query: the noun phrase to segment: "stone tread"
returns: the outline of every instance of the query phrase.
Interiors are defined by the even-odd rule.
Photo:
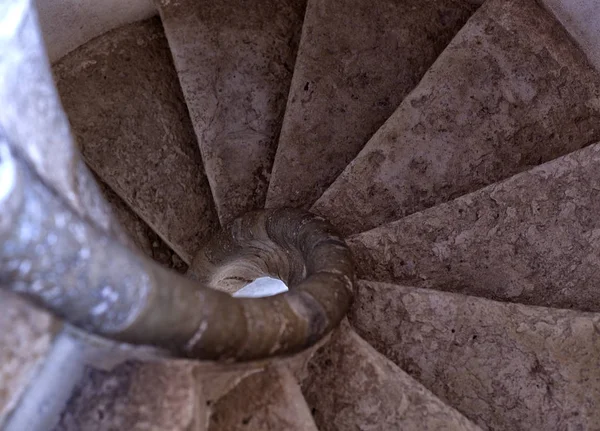
[[[225,224],[242,213],[263,207],[292,74],[306,0],[264,0],[252,2],[252,7],[242,0],[221,0],[205,3],[189,0],[163,0],[159,2],[162,20],[198,140],[221,222]]]
[[[600,76],[588,62],[585,56],[559,23],[534,0],[490,0],[480,7],[425,75],[419,84],[313,207],[314,211],[326,217],[345,233],[357,233],[470,192],[600,140]]]
[[[60,95],[84,158],[97,175],[117,193],[187,263],[201,243],[218,227],[218,221],[207,179],[203,171],[201,157],[172,62],[171,55],[158,18],[148,20],[119,28],[93,40],[69,54],[53,66]]]
[[[252,374],[241,381],[238,385],[225,395],[213,406],[209,431],[252,431],[275,430],[304,431],[317,431],[311,412],[305,401],[297,381],[287,369],[283,368],[270,367],[262,371]]]
[[[204,431],[204,417],[206,409],[199,383],[192,363],[178,362],[149,363],[130,362],[122,364],[111,370],[105,370],[88,367],[79,385],[74,391],[54,431],[72,431],[87,430],[108,431],[123,430],[140,431],[145,430]]]
[[[0,290],[0,301],[2,312],[0,312],[0,429],[10,413],[17,405],[21,397],[36,375],[50,351],[56,335],[61,327],[61,323],[50,315],[29,305],[22,299],[11,293]]]
[[[308,366],[309,377],[303,382],[303,391],[312,410],[320,431],[355,430],[386,431],[394,429],[419,430],[476,430],[480,429],[451,407],[445,404],[363,340],[345,322],[333,335],[330,341],[315,354]]]
[[[109,204],[114,216],[129,236],[136,247],[144,254],[164,266],[183,274],[187,271],[188,267],[183,261],[147,224],[130,209],[124,201],[105,184],[98,179],[98,185],[103,196]]]
[[[63,411],[55,431],[96,430],[140,430],[207,431],[244,429],[248,431],[269,429],[278,430],[316,430],[310,411],[306,405],[294,374],[302,371],[310,351],[303,354],[278,361],[262,361],[238,364],[222,364],[209,362],[180,360],[155,360],[151,362],[130,361],[114,365],[88,364],[83,375]]]
[[[357,298],[349,317],[357,332],[374,347],[447,403],[473,420],[484,429],[533,430],[600,429],[600,412],[597,408],[600,402],[600,315],[566,310],[497,302],[486,299],[424,289],[362,281],[357,285]]]
[[[406,95],[416,86],[423,75],[477,7],[471,2],[460,0],[389,0],[374,2],[350,0],[309,0],[302,35],[267,197],[267,207],[300,207],[308,209],[360,151],[371,136],[395,110]]]
[[[391,282],[486,297],[497,300],[600,312],[599,272],[600,262],[600,199],[600,144],[595,144],[500,182],[449,202],[412,215],[400,220],[348,238],[348,243],[354,254],[360,276],[371,280]]]

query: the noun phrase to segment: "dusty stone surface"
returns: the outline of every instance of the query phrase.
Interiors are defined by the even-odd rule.
[[[265,371],[253,374],[243,380],[230,392],[218,401],[214,406],[209,431],[221,431],[252,430],[261,431],[265,430],[316,431],[316,426],[298,384],[290,372],[282,368],[269,368]]]
[[[65,431],[85,429],[104,430],[177,430],[194,431],[243,429],[247,430],[284,429],[314,430],[314,423],[297,384],[296,375],[304,370],[308,358],[314,350],[310,350],[294,357],[237,364],[225,364],[180,360],[168,360],[145,363],[131,361],[106,370],[93,366],[88,366],[85,374],[72,396],[55,431]]]
[[[600,312],[599,272],[600,258],[600,228],[598,191],[600,187],[600,144],[595,144],[497,184],[449,202],[350,238],[348,242],[354,254],[361,277],[371,280],[385,281],[487,297],[497,300]]]
[[[264,0],[253,3],[251,8],[242,0],[224,0],[202,3],[192,0],[162,0],[160,8],[163,22],[196,133],[221,222],[225,224],[244,212],[263,207],[292,73],[306,0]]]
[[[110,372],[89,367],[80,385],[74,392],[54,431],[105,430],[170,430],[175,431],[204,430],[204,418],[206,408],[198,382],[194,372],[194,365],[190,363],[123,363]]]
[[[2,310],[0,314],[0,425],[1,427],[7,416],[18,403],[19,399],[35,376],[50,350],[55,336],[62,325],[48,314],[32,307],[13,294],[0,290],[0,302]]]
[[[358,153],[372,135],[396,109],[404,97],[416,86],[423,75],[476,8],[474,4],[459,0],[390,0],[374,2],[363,2],[351,0],[310,0],[308,4],[298,54],[267,198],[267,207],[280,207],[287,206],[309,208]]]
[[[106,185],[98,180],[98,184],[103,195],[109,204],[116,219],[130,236],[134,245],[146,255],[167,268],[171,268],[181,273],[185,273],[188,268],[187,264],[140,218],[131,210],[123,200]]]
[[[360,282],[356,304],[349,316],[357,331],[371,344],[447,403],[471,418],[484,429],[523,430],[591,430],[600,428],[600,336],[598,332],[600,316],[596,314],[496,302],[484,299],[428,290],[367,282]]]
[[[316,204],[313,209],[328,218],[345,233],[357,233],[467,193],[600,140],[600,76],[560,24],[534,0],[492,0],[486,2],[473,16],[397,110],[377,132],[357,157]]]
[[[202,162],[168,47],[159,22],[157,18],[117,29],[92,41],[69,54],[54,66],[57,84],[64,106],[85,159],[101,179],[105,182],[187,262],[203,240],[217,228],[218,222],[208,183],[203,171]]]
[[[341,430],[378,430],[385,431],[394,429],[419,430],[475,430],[480,429],[451,407],[447,406],[439,399],[374,349],[345,324],[334,333],[330,342],[317,352],[308,366],[309,376],[303,384],[303,390],[320,431]]]

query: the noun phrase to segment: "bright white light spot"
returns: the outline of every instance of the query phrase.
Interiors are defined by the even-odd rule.
[[[255,280],[233,294],[234,297],[254,298],[271,296],[288,291],[289,290],[283,281],[269,277],[262,277]]]
[[[61,213],[59,213],[55,215],[55,224],[57,228],[61,229],[66,226],[67,221],[65,215]]]
[[[29,3],[28,1],[13,1],[11,2],[4,2],[2,9],[0,11],[0,38],[7,39],[10,37],[14,37],[26,14]]]
[[[106,312],[109,308],[109,306],[107,302],[101,302],[92,308],[91,313],[92,315],[97,316],[102,314]]]
[[[110,286],[106,286],[102,288],[101,292],[101,296],[106,299],[114,303],[118,300],[118,293]]]
[[[44,283],[40,280],[36,280],[32,285],[32,291],[38,293],[42,291],[44,287]]]
[[[15,185],[16,181],[16,170],[14,162],[7,146],[3,145],[0,145],[0,201],[4,200],[12,191]]]
[[[28,275],[32,267],[32,263],[29,261],[26,260],[22,262],[19,267],[19,271],[23,276]]]

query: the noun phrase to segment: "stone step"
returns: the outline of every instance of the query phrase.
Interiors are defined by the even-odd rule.
[[[57,425],[53,427],[54,431],[99,430],[140,430],[205,431],[216,429],[211,416],[222,414],[221,408],[238,400],[240,395],[239,387],[243,390],[251,389],[252,376],[265,375],[269,365],[266,361],[240,364],[223,364],[205,361],[159,358],[154,350],[143,351],[138,348],[123,351],[121,346],[114,347],[113,351],[99,350],[86,352],[89,348],[89,343],[76,346],[85,352],[79,359],[71,360],[68,356],[62,368],[77,369],[79,374],[61,414]],[[275,383],[285,384],[285,390],[277,395],[290,394],[288,378],[276,377],[285,375],[270,373],[267,380],[263,379],[263,389],[273,391]],[[245,406],[237,405],[238,410],[227,413],[239,419],[249,401],[244,398]],[[281,409],[281,402],[270,398],[267,403],[277,404]],[[259,398],[264,394],[254,394]],[[261,408],[255,405],[257,411]]]
[[[497,302],[485,299],[404,286],[362,281],[358,283],[356,302],[349,316],[357,332],[376,348],[444,401],[473,420],[484,429],[523,430],[596,429],[600,426],[600,412],[597,408],[600,402],[600,338],[598,331],[600,316],[596,314]]]
[[[444,403],[358,336],[346,323],[335,331],[330,341],[315,354],[308,366],[309,377],[303,382],[303,390],[320,431],[357,430],[386,431],[396,429],[417,430],[476,430],[480,429],[455,410]]]
[[[267,207],[300,207],[308,209],[360,151],[371,136],[395,110],[406,95],[416,86],[423,75],[476,8],[474,2],[449,0],[401,0],[370,3],[351,0],[309,0],[300,44],[267,199]]]
[[[369,280],[384,281],[486,297],[497,300],[600,312],[600,272],[600,218],[600,143],[583,149],[457,199],[350,238],[348,242],[354,254],[360,276]]]
[[[267,207],[275,208],[288,206],[308,209],[360,151],[373,134],[395,110],[406,95],[416,86],[423,75],[477,7],[466,1],[403,0],[371,3],[348,0],[309,0],[293,78],[267,196]]]
[[[184,431],[192,430],[205,431],[206,408],[198,378],[194,373],[195,367],[192,362],[150,363],[130,362],[124,363],[111,370],[104,370],[92,367],[87,368],[81,381],[74,391],[54,431],[108,430],[161,430]]]
[[[252,431],[275,430],[304,431],[317,431],[311,412],[305,401],[297,381],[287,369],[274,367],[250,375],[241,381],[238,385],[225,395],[213,406],[209,431]]]
[[[60,416],[59,423],[52,429],[56,431],[95,430],[146,430],[201,431],[234,430],[261,431],[265,429],[315,431],[316,427],[293,372],[299,372],[304,365],[309,352],[279,361],[273,360],[236,364],[224,364],[201,361],[174,359],[151,359],[151,354],[139,352],[137,357],[144,357],[146,361],[139,361],[133,356],[127,361],[127,355],[115,358],[111,354],[100,356],[88,354],[83,364],[73,364],[72,367],[83,367],[81,374]]]
[[[419,84],[313,207],[314,211],[328,218],[345,233],[357,233],[470,192],[600,140],[600,76],[560,24],[534,0],[490,0],[480,7],[426,74]]]
[[[198,140],[220,220],[224,225],[242,213],[263,207],[295,60],[306,0],[264,0],[252,2],[252,8],[243,0],[223,0],[201,3],[194,0],[161,0],[159,4],[163,23]]]
[[[171,55],[158,17],[112,31],[75,50],[54,65],[54,72],[61,99],[86,162],[106,184],[110,187],[187,263],[200,245],[219,225],[209,186],[203,170],[201,157],[172,62]]]
[[[96,178],[100,191],[112,210],[114,216],[131,239],[133,244],[147,256],[164,266],[183,274],[187,271],[188,266],[141,218],[134,213],[120,197],[98,178]]]

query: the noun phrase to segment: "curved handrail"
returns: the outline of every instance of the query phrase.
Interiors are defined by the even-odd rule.
[[[194,281],[167,270],[130,247],[114,224],[71,139],[46,62],[30,63],[39,54],[41,38],[28,0],[7,3],[0,0],[0,25],[14,6],[12,18],[20,18],[13,40],[0,30],[0,77],[0,101],[10,104],[0,120],[0,287],[19,293],[82,329],[122,342],[153,345],[166,349],[174,355],[205,359],[240,361],[296,352],[312,345],[340,322],[350,305],[354,276],[350,252],[343,241],[326,221],[306,212],[288,209],[259,211],[241,217],[200,253],[193,266]],[[252,299],[235,298],[210,286],[238,268],[249,268],[282,277],[292,288],[289,292],[271,297]],[[23,66],[27,60],[27,67],[35,67],[41,82],[24,82],[20,88],[16,70]],[[65,157],[53,157],[54,164],[50,166],[42,155],[65,150]],[[32,114],[38,112],[44,118],[36,124]]]
[[[230,272],[259,268],[260,261],[274,269],[262,272],[283,277],[291,286],[291,291],[271,297],[252,299],[236,298],[208,287],[208,283],[191,280],[166,269],[124,245],[72,211],[66,202],[46,187],[6,142],[0,139],[0,171],[6,174],[0,181],[9,181],[8,175],[13,175],[10,196],[0,202],[0,226],[6,227],[0,234],[0,285],[27,297],[77,326],[112,339],[135,344],[148,344],[164,348],[179,356],[207,359],[246,360],[296,352],[312,345],[340,322],[347,310],[351,300],[354,276],[350,252],[343,241],[325,220],[303,211],[286,209],[257,211],[239,218],[200,254],[195,266],[207,270],[195,275],[208,280],[225,267]],[[283,254],[272,253],[277,249],[282,250]]]

